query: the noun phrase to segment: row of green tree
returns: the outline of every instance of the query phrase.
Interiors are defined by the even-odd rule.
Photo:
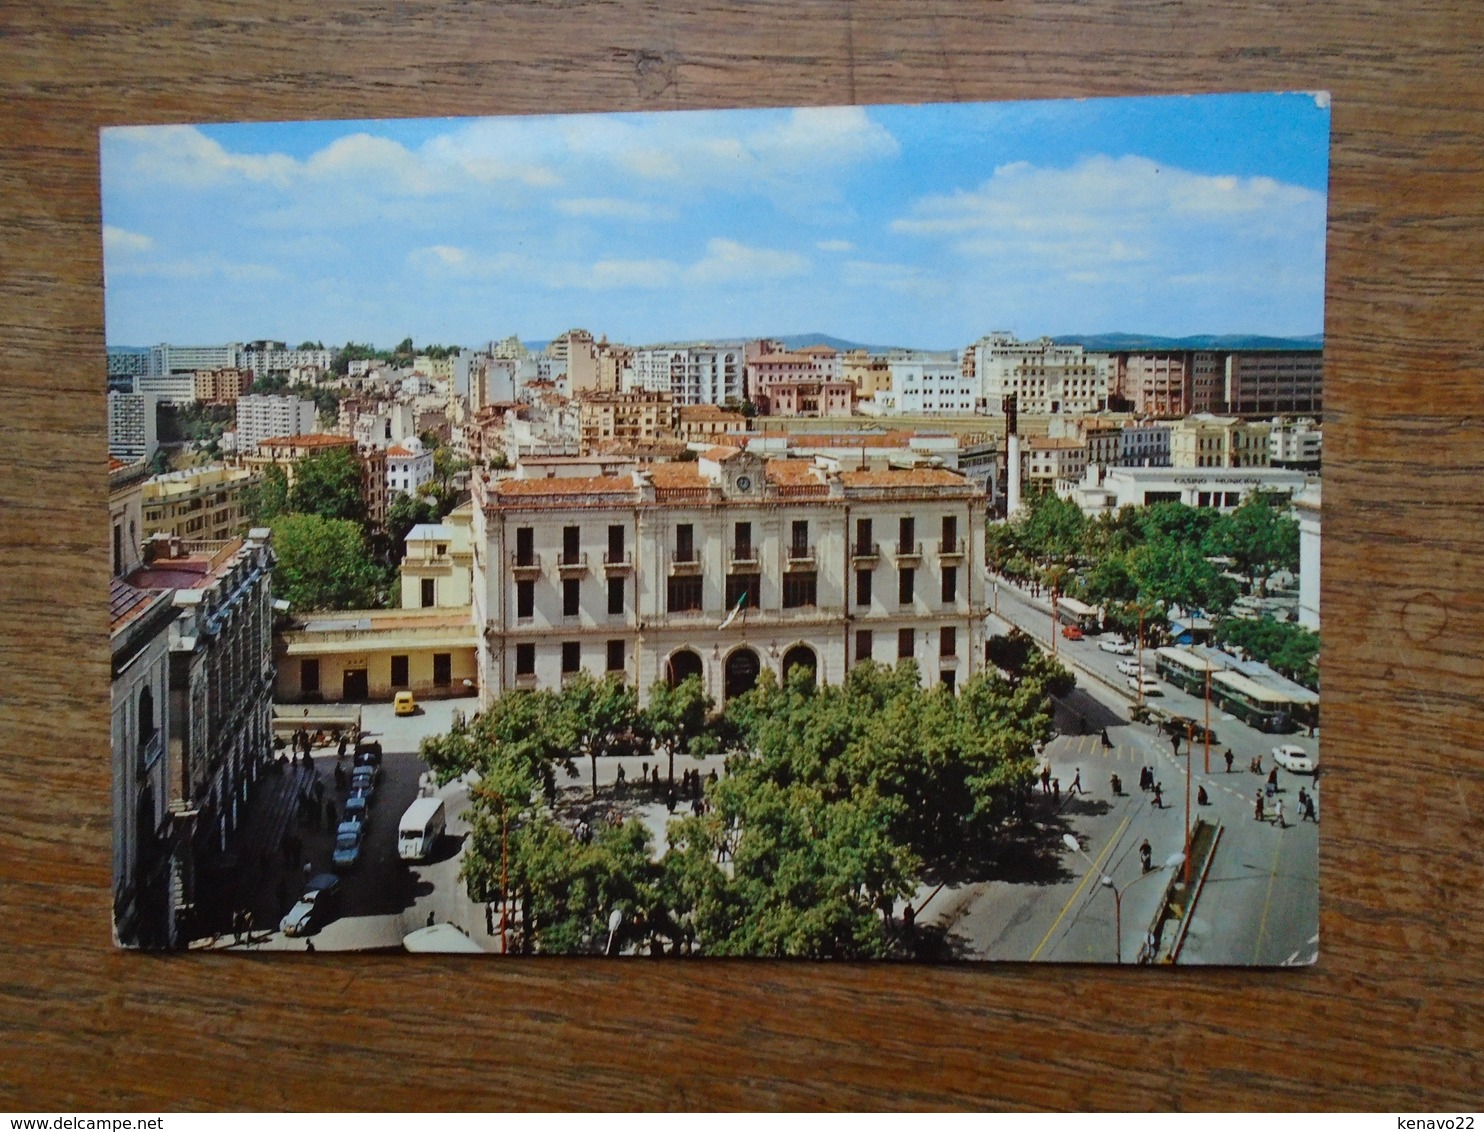
[[[1032,498],[1014,521],[989,525],[987,551],[992,570],[1105,608],[1108,626],[1132,636],[1142,615],[1146,637],[1158,641],[1166,630],[1170,610],[1200,611],[1218,621],[1218,638],[1236,643],[1306,685],[1317,688],[1318,635],[1296,625],[1264,618],[1255,629],[1242,628],[1242,619],[1229,616],[1241,588],[1231,575],[1242,576],[1253,593],[1265,594],[1268,580],[1279,569],[1296,573],[1299,567],[1299,532],[1285,495],[1255,491],[1229,513],[1173,501],[1135,506],[1090,518],[1073,502],[1048,493]]]
[[[968,873],[989,855],[1030,792],[1036,744],[1050,737],[1049,696],[1067,691],[1073,680],[1057,663],[1031,648],[1018,651],[1019,671],[976,675],[958,690],[922,688],[915,663],[857,665],[841,686],[816,686],[812,670],[796,666],[782,686],[766,671],[755,688],[715,713],[697,678],[653,689],[645,709],[622,681],[580,675],[559,691],[515,691],[449,733],[423,741],[422,755],[443,781],[473,771],[471,835],[461,874],[476,900],[496,899],[507,892],[520,912],[519,948],[546,953],[600,952],[609,945],[609,915],[620,912],[619,945],[646,952],[775,957],[862,958],[905,954],[910,946],[892,918],[893,907],[927,874]],[[579,773],[579,760],[589,760],[595,796],[598,760],[605,755],[643,751],[662,758],[731,750],[728,774],[707,788],[708,810],[670,821],[666,848],[657,855],[647,828],[638,819],[600,826],[591,839],[581,838],[553,812],[559,771]]]
[[[360,360],[369,360],[383,362],[395,366],[409,366],[419,353],[436,360],[457,354],[462,347],[437,344],[431,344],[418,349],[409,335],[390,350],[378,349],[370,344],[349,341],[338,351],[332,364],[333,372],[342,377],[348,375],[350,362]]]

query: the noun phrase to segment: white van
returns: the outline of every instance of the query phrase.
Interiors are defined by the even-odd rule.
[[[398,850],[400,858],[405,861],[418,861],[426,859],[431,853],[445,826],[445,809],[443,800],[438,798],[420,797],[412,802],[401,818],[398,825]]]

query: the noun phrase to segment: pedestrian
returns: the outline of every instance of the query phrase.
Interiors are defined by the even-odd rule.
[[[1104,749],[1111,749],[1113,744],[1108,734],[1107,728],[1105,726],[1101,731],[1101,742]]]
[[[493,936],[494,932],[494,903],[491,901],[486,904],[485,914],[487,931],[487,935]]]
[[[1051,783],[1052,787],[1053,797],[1054,804],[1059,804],[1060,798],[1060,793],[1059,778],[1053,778]]]
[[[1260,821],[1264,821],[1264,797],[1262,792],[1258,791],[1255,795],[1255,820]]]
[[[252,935],[254,924],[254,918],[250,909],[243,910],[243,926],[245,938],[250,945],[252,942]]]
[[[1180,737],[1178,733],[1172,732],[1170,736],[1170,741],[1172,748],[1172,754],[1179,755],[1179,747]]]
[[[344,759],[347,751],[348,743],[348,738],[345,734],[341,734],[338,741],[337,748],[337,761]]]
[[[306,939],[305,944],[305,951],[308,953],[315,953],[315,948],[312,939]]]
[[[1305,820],[1314,821],[1317,825],[1317,817],[1314,797],[1311,793],[1306,799],[1303,805],[1301,820]]]
[[[902,915],[902,925],[904,934],[910,938],[915,935],[915,921],[916,911],[912,904],[908,903],[904,907]]]
[[[1040,778],[1043,794],[1050,794],[1051,768],[1049,762],[1042,763]]]
[[[1197,794],[1197,804],[1201,806],[1205,806],[1209,804],[1209,798],[1207,790],[1204,786],[1199,786]]]
[[[1279,798],[1276,804],[1276,821],[1279,828],[1286,828],[1286,824],[1283,800]]]
[[[430,910],[426,922],[426,927],[432,927],[435,923],[435,913]]]
[[[620,764],[618,767],[616,777],[616,782],[619,788],[622,788],[625,784],[626,776],[624,767]]]
[[[1142,872],[1146,873],[1150,871],[1152,866],[1152,849],[1150,843],[1146,837],[1142,842],[1139,848],[1139,852],[1142,868]]]
[[[709,783],[714,784],[719,780],[718,771],[713,767],[708,776]]]
[[[337,790],[344,790],[347,784],[347,780],[346,771],[338,762],[334,769],[334,778]]]
[[[1080,782],[1080,768],[1076,768],[1073,781],[1068,789],[1069,797],[1074,794],[1079,793],[1086,793]]]
[[[1308,796],[1304,788],[1300,787],[1297,797],[1297,802],[1301,815],[1306,805]]]
[[[1224,754],[1224,758],[1226,766],[1226,773],[1231,773],[1234,760],[1234,753],[1229,747]]]
[[[234,936],[234,942],[239,945],[242,941],[242,913],[240,909],[233,911],[231,918],[232,929]]]
[[[666,793],[666,805],[668,812],[673,814],[675,810],[677,802],[677,796],[674,788],[670,787]]]
[[[1278,787],[1278,767],[1275,765],[1271,770],[1268,776],[1267,781],[1268,786],[1275,792]]]
[[[1146,766],[1140,769],[1139,783],[1141,791],[1146,792],[1149,790],[1151,783],[1151,770]]]
[[[1163,809],[1162,794],[1162,784],[1157,782],[1153,785],[1154,805],[1158,808]]]
[[[316,800],[322,800],[324,793],[323,781],[317,777],[313,781],[313,792]]]
[[[647,761],[643,761],[641,764],[641,780],[648,782],[649,766]]]

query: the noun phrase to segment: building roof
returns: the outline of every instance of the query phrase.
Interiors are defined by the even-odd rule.
[[[130,584],[146,590],[200,589],[210,584],[244,544],[243,538],[226,540],[210,540],[193,543],[191,551],[177,557],[157,558],[136,569],[127,579]]]
[[[395,445],[386,449],[386,455],[389,457],[403,457],[410,458],[421,454],[409,450],[399,445]]]
[[[677,406],[679,414],[682,419],[707,417],[746,420],[745,413],[737,410],[730,410],[718,405],[707,404]]]
[[[126,462],[115,457],[110,456],[108,466],[110,472],[118,470],[128,466]]]
[[[455,533],[452,527],[442,523],[437,524],[417,524],[410,529],[406,537],[407,541],[418,540],[426,540],[430,541],[443,540],[451,540]]]
[[[648,472],[652,482],[657,489],[700,488],[708,486],[710,482],[701,473],[697,463],[686,461],[655,464]]]
[[[118,577],[112,577],[110,581],[109,604],[111,633],[116,633],[127,626],[151,607],[161,595],[156,591],[139,588]]]
[[[841,473],[842,482],[848,488],[917,487],[953,487],[964,486],[967,482],[966,477],[958,473],[944,469],[913,468],[872,471],[849,471]]]
[[[775,459],[767,461],[765,467],[766,477],[777,485],[816,484],[822,482],[812,461],[801,459]]]
[[[699,458],[714,462],[720,462],[735,458],[740,455],[742,450],[736,447],[728,446],[714,446],[701,453]]]
[[[1070,438],[1028,437],[1021,440],[1027,450],[1072,450],[1085,448],[1085,441]]]
[[[507,478],[495,485],[496,493],[503,496],[542,495],[566,494],[575,495],[631,492],[635,486],[631,477],[598,476],[594,477],[548,477],[526,480]]]

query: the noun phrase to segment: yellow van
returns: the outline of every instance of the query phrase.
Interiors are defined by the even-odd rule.
[[[394,714],[398,716],[412,715],[416,713],[416,704],[413,694],[409,691],[400,691],[395,694],[394,701]]]

